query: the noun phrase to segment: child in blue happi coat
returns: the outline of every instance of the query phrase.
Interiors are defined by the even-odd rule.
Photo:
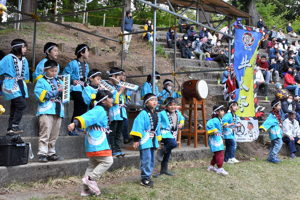
[[[38,80],[35,86],[34,91],[36,98],[38,101],[38,106],[37,115],[39,119],[39,144],[38,150],[39,162],[56,161],[64,160],[63,158],[56,155],[55,144],[58,137],[60,128],[61,126],[62,118],[64,118],[64,106],[61,100],[63,88],[63,82],[56,77],[58,72],[58,64],[53,60],[49,60],[44,63],[44,67],[42,70],[46,73],[43,77]]]
[[[281,102],[278,100],[274,100],[271,102],[271,106],[273,110],[269,115],[265,122],[261,125],[259,129],[263,132],[265,132],[269,129],[269,135],[271,142],[271,146],[269,154],[267,161],[275,163],[277,163],[280,161],[277,157],[277,155],[280,150],[282,146],[282,133],[281,126],[282,128],[281,117],[279,113],[279,112],[281,108]]]
[[[89,72],[89,67],[85,60],[88,59],[89,55],[89,47],[84,44],[80,44],[76,47],[75,52],[75,56],[76,54],[77,58],[70,62],[68,64],[64,69],[62,73],[63,75],[66,74],[70,74],[71,78],[71,93],[70,93],[74,101],[74,108],[72,117],[71,121],[73,121],[74,117],[79,116],[86,112],[87,110],[87,106],[84,101],[82,96],[82,92],[84,88],[84,84],[87,80],[87,76]],[[74,131],[68,133],[71,136],[78,136],[78,134]]]
[[[240,162],[235,158],[236,143],[235,136],[236,127],[240,127],[242,125],[240,124],[237,125],[238,115],[237,117],[236,113],[238,109],[238,105],[236,101],[233,101],[229,103],[228,111],[222,119],[223,125],[224,125],[223,138],[225,140],[226,148],[224,159],[224,162],[227,163],[234,164],[232,163],[236,163]]]
[[[212,119],[209,120],[206,125],[207,134],[209,135],[208,138],[209,145],[210,149],[214,154],[213,158],[211,161],[211,165],[207,168],[209,169],[206,170],[215,172],[218,174],[225,175],[223,176],[228,175],[228,171],[227,173],[222,167],[224,160],[223,149],[224,151],[223,138],[222,140],[223,134],[222,136],[223,130],[223,124],[222,119],[225,113],[225,107],[222,105],[215,105],[213,108]],[[215,168],[215,165],[217,165],[218,169]]]
[[[152,187],[154,185],[150,178],[154,168],[155,162],[155,149],[159,148],[159,143],[157,143],[161,140],[160,129],[160,117],[156,114],[155,109],[158,103],[156,95],[152,93],[149,93],[144,96],[145,109],[141,111],[137,117],[135,118],[133,126],[130,134],[134,139],[133,148],[140,151],[141,167],[141,186]]]
[[[57,44],[52,42],[49,42],[44,45],[44,53],[46,57],[41,61],[40,61],[36,67],[36,68],[32,75],[33,77],[33,82],[36,83],[39,79],[43,77],[45,73],[44,72],[43,70],[45,62],[49,60],[56,60],[58,56],[58,46]],[[60,68],[58,64],[57,74],[59,73],[60,69]]]
[[[176,148],[178,146],[177,141],[177,137],[178,131],[182,129],[184,125],[184,120],[185,120],[181,113],[177,110],[177,104],[176,100],[172,97],[168,97],[167,99],[166,97],[164,104],[166,107],[166,109],[158,114],[161,121],[161,123],[160,134],[162,138],[162,142],[164,145],[162,148],[157,151],[157,160],[162,163],[161,164],[161,168],[160,173],[155,176],[156,178],[160,175],[167,174],[165,175],[173,176],[173,173],[168,171],[168,164],[172,149]]]
[[[85,144],[85,148],[89,162],[88,169],[87,167],[83,180],[83,189],[80,196],[89,196],[94,194],[98,195],[101,193],[96,181],[99,180],[102,174],[109,169],[112,164],[113,164],[112,151],[109,145],[107,137],[110,131],[110,125],[109,110],[113,105],[113,97],[112,93],[106,90],[99,90],[96,95],[96,99],[92,101],[90,106],[91,110],[80,116],[75,117],[74,122],[67,126],[69,131],[73,131],[77,127],[81,129],[86,129]]]
[[[115,67],[110,70],[110,72],[106,72],[109,74],[109,80],[107,83],[114,89],[113,94],[114,103],[112,108],[110,108],[111,125],[111,129],[112,131],[109,135],[109,142],[111,146],[113,153],[112,151],[113,156],[119,157],[120,156],[124,156],[125,154],[120,148],[121,135],[123,131],[123,126],[124,122],[127,118],[127,115],[125,107],[125,99],[123,95],[122,95],[124,92],[126,88],[125,86],[120,87],[118,84],[121,80],[122,75],[123,71],[120,69]]]
[[[101,79],[102,74],[100,71],[96,69],[93,69],[89,72],[88,77],[88,81],[85,88],[83,89],[82,94],[83,99],[89,110],[89,106],[92,100],[94,100],[96,97],[96,95],[99,90],[103,90],[105,88],[100,86],[100,81],[101,83],[102,77]]]
[[[141,88],[141,100],[143,100],[145,95],[149,93],[153,93],[153,88],[152,84],[153,84],[152,74],[150,74],[147,76],[147,80]],[[156,70],[155,75],[155,83],[157,83],[160,78],[160,76],[158,72]],[[155,84],[155,93],[158,97],[159,93],[158,88]],[[158,100],[161,100],[162,97],[159,97]]]
[[[170,79],[166,79],[165,81],[164,79],[163,86],[163,90],[160,92],[159,97],[163,97],[159,100],[159,104],[163,104],[164,100],[169,97],[173,97],[174,99],[179,98],[182,96],[180,90],[180,85],[178,85],[178,91],[176,92],[174,91],[173,93],[172,90],[173,83]]]
[[[16,39],[11,42],[11,46],[12,50],[11,50],[10,54],[6,55],[0,62],[0,75],[4,75],[5,79],[4,79],[2,88],[3,94],[5,101],[11,101],[10,112],[10,116],[9,118],[7,132],[10,133],[23,133],[23,130],[20,129],[19,125],[23,115],[26,108],[26,102],[25,98],[28,98],[28,92],[26,84],[29,82],[29,71],[28,62],[26,58],[25,59],[25,54],[27,50],[27,43],[22,39]]]

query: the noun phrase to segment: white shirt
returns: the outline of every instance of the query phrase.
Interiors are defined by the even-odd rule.
[[[255,83],[259,81],[259,82],[264,81],[264,78],[262,73],[261,70],[257,70],[256,75]]]
[[[298,121],[294,119],[294,122],[290,121],[288,117],[287,119],[284,120],[282,128],[282,136],[285,137],[299,137],[299,125]]]

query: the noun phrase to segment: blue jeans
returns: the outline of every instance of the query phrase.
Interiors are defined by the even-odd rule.
[[[124,121],[122,135],[123,135],[123,139],[127,139],[129,137],[128,132],[128,119],[125,119]]]
[[[150,40],[150,36],[151,38],[150,32],[148,32],[147,31],[146,36],[148,40],[149,42]],[[157,37],[157,33],[156,35],[155,39]],[[153,35],[153,34],[152,33],[152,35]],[[154,38],[153,37],[153,39],[154,39]]]
[[[265,82],[268,83],[269,83],[270,79],[270,71],[261,71],[265,79]]]
[[[271,146],[269,154],[269,157],[273,156],[273,158],[276,158],[278,153],[280,150],[282,146],[282,144],[283,142],[281,138],[278,138],[271,141]]]
[[[290,152],[291,154],[296,152],[297,151],[296,148],[296,143],[297,143],[299,139],[298,137],[294,137],[294,140],[290,140],[290,138],[288,137],[283,137],[282,140],[284,142],[289,146]]]
[[[298,96],[299,88],[299,86],[297,85],[288,85],[288,87],[287,85],[285,89],[290,90],[295,90],[295,96]]]
[[[155,162],[155,158],[154,151],[155,153],[155,148],[150,148],[146,149],[140,150],[141,170],[141,175],[142,179],[150,179],[150,177],[154,168]]]
[[[236,157],[234,156],[236,147],[236,143],[235,139],[225,139],[226,149],[224,157],[224,161],[227,162],[229,158],[230,159]]]
[[[175,139],[169,138],[165,138],[167,139],[162,139],[162,143],[164,143],[164,149],[167,153],[164,154],[163,161],[161,162],[168,162],[171,154],[171,150],[177,147],[178,145]]]

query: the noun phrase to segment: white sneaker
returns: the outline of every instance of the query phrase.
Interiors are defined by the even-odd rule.
[[[233,158],[229,159],[235,163],[239,163],[241,161],[239,161],[235,158]]]
[[[228,161],[223,163],[230,164],[234,164],[234,161],[232,159],[228,159]]]
[[[216,173],[224,176],[228,175],[229,173],[224,170],[223,168],[219,168],[219,170],[218,168]]]
[[[191,56],[191,59],[195,59],[195,57],[193,56]]]
[[[217,172],[217,168],[216,170],[215,166],[209,166],[207,170],[209,170],[207,171]]]

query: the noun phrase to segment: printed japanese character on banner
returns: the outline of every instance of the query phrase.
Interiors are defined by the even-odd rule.
[[[241,112],[245,111],[244,110],[244,107],[248,107],[249,105],[250,104],[246,101],[247,97],[248,96],[241,96],[239,100],[239,107]]]
[[[250,60],[248,60],[248,55],[245,55],[245,57],[243,57],[243,59],[239,66],[238,65],[238,70],[244,69],[244,68],[248,67],[252,67],[252,65],[250,62],[249,64]]]
[[[252,51],[251,45],[252,47],[253,43],[254,45],[255,39],[252,33],[248,32],[247,32],[243,34],[243,40],[244,46],[244,50]]]
[[[241,82],[240,86],[241,84],[241,90],[243,90],[243,89],[247,92],[249,92],[250,88],[245,85],[244,82],[243,78],[242,78]]]

